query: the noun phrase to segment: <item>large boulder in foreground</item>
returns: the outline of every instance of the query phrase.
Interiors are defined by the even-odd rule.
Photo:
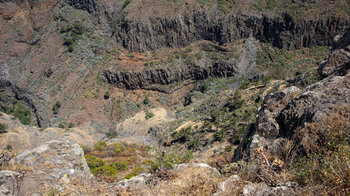
[[[87,165],[83,156],[83,151],[79,145],[65,140],[60,141],[56,140],[53,140],[31,150],[25,151],[19,154],[8,163],[6,169],[19,172],[22,176],[17,185],[14,183],[13,187],[17,187],[18,195],[28,195],[37,194],[41,195],[54,194],[68,194],[66,193],[77,195],[97,195],[101,193],[110,194],[109,188],[106,184],[96,181]]]

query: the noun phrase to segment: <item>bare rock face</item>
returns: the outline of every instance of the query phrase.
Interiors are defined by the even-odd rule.
[[[19,193],[19,181],[21,180],[22,174],[16,172],[4,170],[2,171],[0,171],[0,195],[5,196],[9,196],[18,195]]]

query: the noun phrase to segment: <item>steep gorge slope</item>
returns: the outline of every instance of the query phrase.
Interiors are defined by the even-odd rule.
[[[239,1],[231,5],[232,11],[224,13],[221,6],[215,2],[201,3],[190,1],[167,2],[141,1],[77,1],[21,2],[6,1],[1,3],[2,47],[1,59],[2,79],[14,86],[22,90],[22,98],[35,115],[31,122],[44,126],[56,126],[60,123],[67,125],[71,122],[78,124],[93,124],[94,128],[112,126],[103,119],[121,119],[136,110],[124,112],[108,109],[100,110],[112,104],[110,100],[103,100],[104,93],[113,89],[115,99],[126,92],[118,88],[158,90],[168,93],[172,93],[189,83],[211,77],[223,77],[236,75],[243,69],[237,69],[237,60],[231,56],[225,61],[209,58],[205,54],[202,60],[189,60],[186,56],[175,62],[175,68],[169,63],[160,62],[157,68],[147,68],[144,64],[152,62],[150,51],[171,48],[185,47],[197,41],[204,40],[223,45],[233,43],[237,40],[251,36],[263,42],[268,42],[280,48],[291,48],[310,47],[316,45],[330,45],[333,38],[348,26],[348,17],[338,10],[337,4],[341,5],[342,1],[332,4],[333,10],[321,14],[317,12],[311,17],[299,17],[290,12],[291,8],[279,8],[273,11],[269,8],[264,11],[250,7],[260,2],[251,2],[247,5]],[[147,69],[143,71],[130,71],[136,58],[132,52],[142,52],[149,57],[140,60],[140,66],[136,69]],[[59,101],[62,106],[58,114],[53,114],[52,107]],[[307,13],[307,9],[303,10],[304,3],[293,3],[303,13]],[[311,10],[326,2],[309,3],[314,6]],[[129,68],[128,72],[121,70],[123,66]],[[126,60],[131,61],[124,65],[120,62]],[[173,83],[175,87],[162,87]],[[129,100],[122,100],[124,107]],[[109,83],[120,88],[110,87]],[[158,96],[168,96],[161,93]],[[325,10],[324,6],[319,9]]]
[[[282,194],[317,194],[319,190],[347,192],[350,188],[345,182],[350,179],[346,172],[338,177],[326,171],[333,183],[322,178],[310,180],[297,165],[304,163],[306,170],[311,162],[304,155],[334,154],[334,160],[344,157],[344,165],[348,166],[349,141],[348,126],[349,108],[349,28],[348,2],[343,0],[291,1],[195,1],[189,0],[163,1],[141,0],[128,1],[92,0],[0,1],[0,109],[14,117],[1,113],[0,120],[0,167],[9,171],[0,171],[0,194],[21,195],[25,192],[36,194],[81,194],[96,195],[125,194],[129,195],[146,194],[156,195],[181,194],[251,195]],[[332,50],[318,69],[320,77],[313,75],[328,45]],[[328,133],[335,133],[335,141],[340,141],[339,148],[327,145]],[[337,125],[339,132],[333,132],[331,124]],[[59,127],[43,129],[31,125]],[[311,129],[318,124],[325,125],[315,131]],[[280,76],[274,78],[272,73],[275,69]],[[303,83],[299,88],[291,85]],[[132,178],[120,182],[120,178]],[[181,164],[190,160],[195,163]],[[19,119],[25,126],[13,119]]]

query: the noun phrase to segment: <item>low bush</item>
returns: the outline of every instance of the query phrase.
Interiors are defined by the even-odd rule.
[[[144,100],[143,101],[144,106],[145,105],[149,105],[151,103],[148,97],[146,96]]]
[[[107,91],[104,95],[104,99],[109,99],[110,95],[111,95],[110,91]]]
[[[117,171],[114,166],[115,165],[110,164],[108,165],[106,165],[92,169],[91,168],[91,172],[92,172],[94,176],[114,176],[117,172]]]
[[[174,132],[170,135],[172,136],[174,140],[178,141],[183,142],[190,140],[190,138],[191,138],[193,134],[192,135],[192,131],[191,127],[186,127],[188,128],[182,128],[180,131]]]
[[[59,110],[61,107],[61,103],[62,102],[58,101],[53,105],[53,108],[52,109],[54,114],[58,114]]]
[[[3,123],[0,123],[0,133],[6,133],[7,131],[7,125]]]
[[[124,178],[129,179],[133,177],[136,176],[145,171],[146,170],[142,167],[137,167],[135,168]]]
[[[188,149],[195,150],[193,151],[199,150],[199,149],[201,145],[200,139],[201,138],[197,137],[191,140],[187,143],[188,147]]]
[[[74,123],[70,122],[68,126],[68,128],[74,128],[75,127]]]
[[[68,25],[65,27],[61,29],[61,33],[66,33],[65,41],[64,41],[63,45],[67,46],[69,52],[73,52],[74,49],[73,48],[77,41],[80,39],[84,32],[84,30],[83,26],[79,23],[75,23],[72,25]]]
[[[112,163],[111,163],[117,171],[120,171],[128,169],[128,164],[129,166],[128,162],[124,161],[117,161]]]
[[[53,74],[53,70],[50,68],[44,72],[44,76],[48,78]]]
[[[145,112],[145,119],[147,120],[155,116],[154,113],[151,112],[147,110]]]
[[[220,131],[216,131],[213,136],[214,137],[214,141],[222,141],[226,139],[227,138],[227,134],[226,134],[225,130],[218,130]]]
[[[164,168],[167,169],[172,169],[174,168],[176,164],[186,163],[190,161],[193,157],[193,152],[189,150],[184,153],[177,153],[171,152],[169,153],[165,153],[163,158],[163,156],[162,153],[158,153],[158,154],[155,161],[152,163],[150,171],[155,172],[159,170],[162,162]]]
[[[101,159],[97,158],[91,155],[84,155],[84,157],[90,169],[94,169],[102,166],[106,163]]]
[[[100,151],[104,150],[107,146],[107,143],[104,141],[100,141],[98,142],[97,142],[94,148],[95,150]]]
[[[123,10],[125,8],[130,4],[131,0],[125,0],[123,4]]]
[[[117,137],[117,135],[118,135],[116,131],[112,130],[113,131],[110,131],[106,134],[108,139],[112,139]]]

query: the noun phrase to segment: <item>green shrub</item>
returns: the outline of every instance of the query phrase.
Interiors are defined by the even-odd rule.
[[[79,23],[76,22],[74,25],[69,25],[62,29],[61,30],[62,33],[67,33],[63,45],[67,46],[69,52],[73,52],[73,48],[77,41],[80,39],[84,32],[84,30],[83,26]]]
[[[196,150],[198,150],[201,145],[200,140],[200,139],[201,138],[197,137],[191,140],[187,143],[189,149]]]
[[[113,144],[108,145],[111,147],[112,147],[113,150],[117,153],[124,152],[126,149],[124,145],[122,144],[117,143],[113,143]]]
[[[65,127],[63,123],[60,123],[58,127],[62,129],[66,128]]]
[[[124,178],[129,179],[140,174],[140,173],[145,171],[145,169],[141,167],[137,167],[135,168]]]
[[[112,163],[111,163],[117,171],[120,171],[128,169],[128,162],[124,161],[117,161]]]
[[[56,114],[58,114],[59,110],[61,106],[61,102],[59,101],[58,101],[53,105],[53,109],[52,107],[53,111],[53,113]]]
[[[191,93],[187,94],[184,98],[184,106],[188,106],[188,105],[192,104],[192,98],[193,94]]]
[[[175,152],[166,153],[164,156],[163,162],[163,167],[167,169],[172,169],[174,168],[176,164],[180,164],[189,162],[193,157],[193,152],[189,150],[184,153],[173,153]],[[154,172],[160,169],[160,163],[162,159],[162,154],[160,153],[159,152],[156,159],[153,163],[151,167],[151,171]]]
[[[130,148],[126,151],[129,153],[134,153],[138,150],[135,148]]]
[[[195,55],[196,59],[199,60],[203,58],[203,51],[198,51]]]
[[[226,107],[230,110],[228,111],[233,111],[240,108],[244,106],[244,100],[242,98],[241,94],[237,92],[236,92],[234,96],[235,97],[231,97],[227,99],[225,106]]]
[[[220,130],[216,132],[215,131],[214,137],[214,141],[222,141],[226,139],[226,132],[224,130]]]
[[[201,84],[199,88],[199,91],[203,93],[207,91],[208,89],[208,85],[204,83],[205,84]]]
[[[107,143],[104,141],[101,141],[97,142],[94,148],[95,148],[95,150],[101,151],[105,149],[107,147]]]
[[[111,95],[110,91],[107,91],[104,95],[104,99],[109,99],[110,95]]]
[[[112,130],[113,131],[110,131],[106,134],[108,139],[112,139],[117,137],[117,135],[118,135],[116,131]]]
[[[94,169],[102,166],[106,163],[101,159],[97,158],[91,155],[84,155],[84,157],[90,169]]]
[[[108,165],[106,165],[92,169],[91,168],[91,172],[92,172],[94,176],[113,176],[115,175],[117,171],[115,167],[113,166],[115,165],[110,164]]]
[[[53,70],[50,68],[44,72],[44,76],[48,78],[53,74]]]
[[[13,104],[9,106],[9,107],[5,109],[5,113],[10,114],[17,118],[21,123],[25,125],[29,125],[31,121],[31,113],[30,109],[29,109],[23,105],[17,100],[15,100],[11,103]]]
[[[130,54],[126,54],[126,56],[130,58],[134,58],[136,56],[132,53]]]
[[[11,150],[12,148],[12,146],[8,144],[6,147],[7,150]]]
[[[170,135],[172,136],[174,140],[181,141],[181,142],[188,141],[192,136],[192,131],[191,127],[186,127],[188,128],[182,128],[180,131],[174,132]]]
[[[68,128],[73,128],[75,126],[74,123],[70,122],[68,126]]]
[[[231,152],[232,150],[232,146],[231,145],[227,145],[224,150],[226,151],[224,152]]]
[[[0,123],[0,133],[4,133],[8,132],[6,131],[7,129],[7,125],[3,123]]]
[[[155,116],[154,113],[151,112],[147,110],[145,112],[145,119],[147,120]]]
[[[123,4],[123,10],[125,8],[130,4],[131,0],[125,0]]]
[[[144,106],[145,105],[149,105],[151,103],[148,97],[146,96],[144,100],[143,101]]]
[[[267,0],[266,3],[266,9],[272,9],[276,7],[277,7],[278,3],[278,0]]]

